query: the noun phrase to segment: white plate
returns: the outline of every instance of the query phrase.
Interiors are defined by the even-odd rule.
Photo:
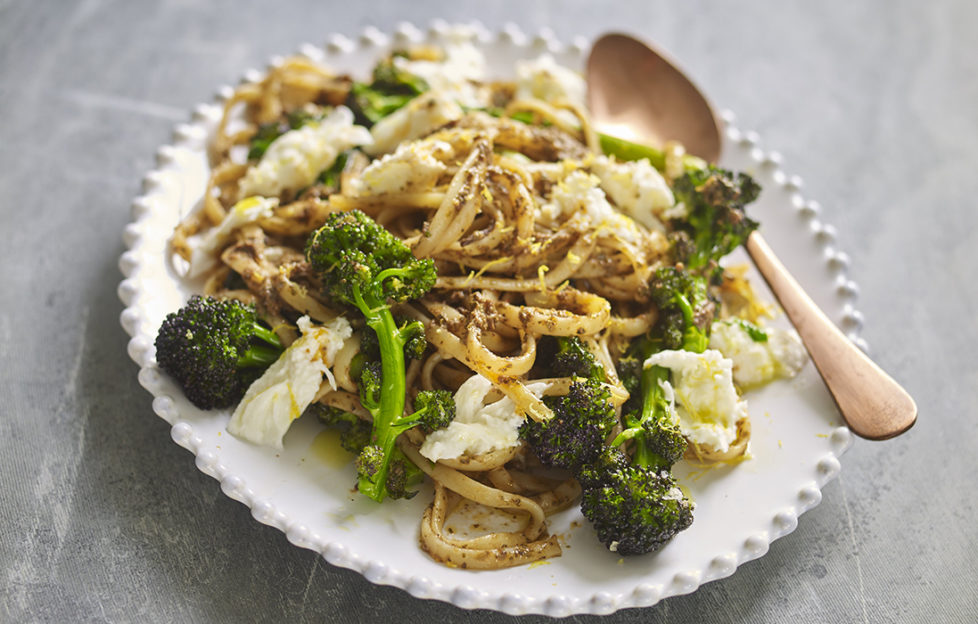
[[[195,454],[198,468],[219,481],[225,494],[249,506],[256,520],[280,528],[294,544],[320,552],[332,564],[356,570],[372,582],[400,587],[419,597],[444,600],[465,608],[490,608],[513,614],[540,613],[557,616],[579,613],[608,613],[621,608],[651,605],[666,597],[691,592],[703,583],[731,575],[740,564],[765,554],[771,541],[794,530],[800,514],[820,502],[820,488],[840,471],[838,457],[852,440],[811,363],[795,378],[748,394],[753,426],[750,461],[704,471],[680,463],[676,472],[696,502],[695,523],[656,555],[623,559],[603,549],[576,508],[551,518],[552,530],[563,537],[564,556],[544,563],[500,571],[465,571],[436,564],[418,548],[419,519],[430,498],[426,491],[411,500],[376,504],[352,493],[355,474],[351,464],[336,467],[323,459],[319,424],[302,418],[290,429],[281,452],[245,444],[226,433],[227,411],[198,411],[156,367],[153,341],[164,315],[181,307],[190,293],[168,266],[164,254],[173,225],[200,201],[208,175],[204,145],[220,114],[220,103],[198,106],[189,124],[177,127],[173,143],[158,150],[158,168],[146,176],[143,195],[133,203],[133,220],[123,235],[128,248],[119,261],[124,277],[118,292],[126,307],[120,321],[132,338],[127,351],[140,368],[139,382],[154,395],[153,410],[172,425],[172,439]],[[778,155],[761,149],[756,135],[739,131],[727,114],[724,166],[753,173],[764,189],[759,200],[748,212],[761,221],[764,234],[815,300],[856,339],[861,317],[852,306],[857,289],[845,275],[849,259],[834,249],[834,229],[818,222],[818,206],[799,195],[800,181],[783,173]],[[363,76],[389,46],[423,40],[438,43],[450,29],[445,23],[435,23],[426,33],[404,24],[391,37],[370,28],[354,41],[337,34],[323,47],[303,46],[300,51],[346,73]],[[494,34],[472,25],[467,34],[483,48],[497,76],[507,77],[515,60],[548,52],[568,66],[581,68],[588,41],[562,45],[547,34],[527,38],[513,27]],[[760,278],[754,273],[754,282],[765,293]],[[746,262],[746,255],[737,255],[731,261]]]

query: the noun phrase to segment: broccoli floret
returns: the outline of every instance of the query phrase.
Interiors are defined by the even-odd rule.
[[[408,337],[404,347],[405,357],[416,360],[420,360],[423,358],[428,346],[423,324],[418,320],[403,322],[398,329]]]
[[[585,344],[579,337],[572,336],[570,337],[554,337],[555,349],[549,358],[553,375],[557,377],[580,377],[604,381],[605,377],[603,368],[596,360]]]
[[[354,113],[356,122],[369,128],[378,121],[394,112],[405,105],[412,99],[428,90],[429,86],[425,80],[396,66],[391,57],[378,63],[373,70],[372,82],[368,84],[356,82],[352,85],[346,104]]]
[[[401,302],[422,297],[434,284],[436,276],[433,260],[415,258],[408,247],[387,230],[361,211],[353,210],[348,212],[331,213],[322,227],[310,235],[305,248],[306,258],[323,281],[326,295],[335,301],[356,306],[370,321],[375,308],[383,308],[391,318],[390,325],[396,325],[387,307],[389,301]],[[382,337],[379,341],[383,352],[384,341]]]
[[[181,310],[167,315],[161,326],[155,341],[157,362],[161,368],[178,382],[189,400],[199,408],[206,409],[231,407],[239,401],[249,386],[283,352],[283,346],[276,334],[259,321],[254,307],[232,299],[224,300],[194,295]]]
[[[652,332],[661,339],[665,349],[680,349],[700,353],[707,348],[709,340],[709,330],[715,314],[716,304],[710,295],[706,279],[683,268],[677,267],[662,267],[656,271],[650,285],[652,298],[659,310],[659,317]]]
[[[644,336],[633,341],[626,353],[619,359],[618,368],[619,378],[629,394],[629,399],[623,404],[621,412],[623,430],[611,444],[617,446],[629,440],[634,440],[634,457],[636,462],[660,470],[670,470],[673,464],[685,454],[687,443],[672,415],[662,384],[670,379],[670,370],[660,366],[645,367],[644,362],[654,353],[663,348],[663,341]]]
[[[640,406],[641,402],[640,388],[641,384],[641,377],[644,361],[637,349],[632,348],[620,357],[617,363],[616,369],[622,385],[629,394],[629,399],[622,407],[623,411],[630,411]]]
[[[692,523],[692,504],[682,495],[669,471],[674,463],[682,457],[687,444],[670,412],[661,383],[669,378],[669,370],[659,366],[644,367],[644,361],[661,346],[661,342],[645,336],[634,342],[618,363],[619,377],[631,396],[622,407],[623,430],[601,454],[579,470],[577,476],[583,488],[582,513],[592,522],[600,540],[610,549],[624,555],[641,554],[659,549],[676,534]],[[630,460],[617,447],[627,441],[632,441],[632,456]]]
[[[678,264],[657,270],[650,284],[652,296],[661,314],[653,333],[662,338],[665,348],[686,350],[699,353],[707,349],[709,329],[715,314],[716,304],[708,288],[720,275],[720,260],[744,242],[758,224],[745,215],[745,206],[756,199],[761,187],[749,176],[709,166],[702,169],[689,171],[675,181],[673,189],[676,199],[687,207],[687,219],[673,221],[673,252]]]
[[[641,465],[630,464],[598,472],[592,485],[583,489],[581,508],[583,515],[590,520],[601,542],[611,550],[623,555],[636,555],[655,551],[661,548],[678,533],[690,526],[693,520],[692,503],[685,497],[672,476]]]
[[[429,85],[424,79],[401,68],[395,64],[394,59],[399,57],[406,58],[404,53],[396,53],[387,58],[382,60],[375,65],[372,74],[372,87],[380,89],[387,93],[398,93],[406,95],[419,95],[429,89]]]
[[[689,213],[685,219],[671,222],[674,228],[689,237],[688,244],[677,245],[678,258],[691,272],[718,272],[718,261],[744,242],[753,230],[758,227],[758,223],[746,216],[745,206],[756,199],[761,188],[749,175],[742,173],[737,174],[711,166],[698,170],[689,171],[674,182],[673,190],[677,203],[682,202]]]
[[[384,486],[387,492],[387,496],[393,499],[410,499],[418,493],[414,488],[423,480],[424,473],[407,458],[400,449],[395,447],[387,462]],[[358,463],[358,478],[369,480],[375,478],[374,474],[361,471]]]
[[[681,459],[687,448],[687,443],[672,415],[661,384],[669,380],[670,374],[669,369],[659,366],[648,366],[642,370],[638,393],[640,404],[637,409],[622,413],[623,430],[611,444],[617,446],[629,440],[634,440],[633,462],[659,470],[670,470],[674,463]]]
[[[604,485],[609,475],[615,472],[627,468],[630,462],[628,456],[615,446],[604,446],[598,454],[589,462],[581,466],[575,475],[583,489],[600,487]]]
[[[389,308],[390,302],[401,302],[422,297],[434,284],[437,274],[432,260],[415,258],[408,247],[387,230],[360,211],[330,213],[324,226],[310,236],[305,248],[306,258],[323,282],[325,295],[336,302],[355,306],[364,315],[366,323],[377,335],[380,357],[380,372],[378,376],[375,366],[363,366],[361,370],[371,370],[366,384],[361,371],[361,400],[373,419],[371,442],[381,448],[384,461],[365,464],[377,470],[362,471],[358,486],[362,493],[379,502],[391,493],[386,486],[387,474],[400,430],[394,424],[403,417],[406,396],[405,347],[419,336],[420,323],[397,324]]]
[[[371,424],[352,413],[338,408],[320,403],[313,403],[307,408],[306,413],[314,414],[319,421],[325,426],[339,430],[340,434],[340,445],[348,452],[358,455],[370,442]]]
[[[359,454],[355,462],[358,476],[358,483],[360,479],[373,479],[378,478],[383,469],[385,479],[390,465],[391,461],[391,453],[385,453],[381,446],[371,444],[364,447]]]
[[[609,391],[596,379],[583,379],[571,382],[568,395],[545,397],[544,402],[553,412],[553,417],[543,421],[528,420],[520,427],[520,434],[544,465],[568,469],[574,471],[595,459],[603,450],[607,438],[617,422]]]
[[[414,399],[415,412],[407,419],[408,423],[415,423],[428,433],[447,427],[454,420],[456,413],[456,406],[452,394],[445,390],[433,390],[429,391],[420,391]]]
[[[358,353],[351,363],[351,376],[357,383],[361,404],[370,412],[379,408],[382,388],[382,362],[378,359],[370,359]]]

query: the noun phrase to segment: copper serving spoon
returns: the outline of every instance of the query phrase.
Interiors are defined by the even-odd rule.
[[[688,152],[710,162],[718,161],[722,146],[721,127],[709,102],[697,88],[672,62],[644,43],[626,35],[608,34],[595,41],[587,63],[588,101],[597,130],[613,136],[659,146],[672,139],[683,144]],[[907,431],[916,421],[917,409],[912,397],[895,381],[848,339],[811,299],[778,259],[759,233],[755,230],[745,244],[747,251],[797,331],[850,429],[858,435],[871,440],[885,440]]]

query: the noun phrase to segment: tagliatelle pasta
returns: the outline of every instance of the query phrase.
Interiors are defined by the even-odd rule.
[[[306,239],[333,212],[361,210],[406,243],[417,258],[432,258],[438,273],[434,287],[422,299],[393,306],[395,315],[423,322],[429,349],[408,367],[409,400],[419,389],[457,392],[477,374],[488,382],[476,410],[507,410],[519,419],[545,421],[554,415],[543,397],[567,395],[572,379],[552,376],[541,345],[558,337],[577,337],[605,372],[603,383],[617,414],[630,395],[615,369],[632,340],[651,331],[659,317],[649,285],[657,268],[673,264],[670,221],[683,212],[672,196],[672,179],[683,173],[681,149],[666,149],[666,175],[645,162],[640,171],[603,154],[581,99],[581,84],[552,69],[548,61],[522,67],[523,82],[488,82],[475,75],[453,75],[452,50],[406,51],[389,63],[426,78],[430,90],[407,97],[377,119],[350,109],[356,82],[306,58],[286,58],[259,82],[240,85],[228,99],[210,146],[211,176],[201,209],[182,220],[172,236],[172,250],[189,264],[189,274],[200,278],[205,294],[251,302],[287,346],[298,338],[297,320],[304,315],[320,326],[346,315],[355,332],[331,357],[330,370],[314,400],[368,419],[351,368],[364,327],[354,314],[322,294],[321,283],[303,255]],[[434,499],[420,522],[420,546],[436,560],[462,568],[495,568],[518,565],[561,554],[559,540],[548,532],[546,515],[575,504],[581,488],[572,475],[544,468],[519,437],[492,447],[493,435],[480,440],[489,447],[473,453],[460,441],[456,456],[425,457],[425,433],[413,428],[397,440],[405,455],[434,482]],[[517,525],[467,536],[452,533],[446,525],[456,507],[475,504],[499,512]],[[723,449],[691,440],[689,455],[701,460],[726,460],[746,453],[750,427],[745,415]],[[326,149],[334,151],[311,176],[304,169]],[[267,203],[246,214],[242,204],[257,196]],[[261,176],[275,178],[270,187],[255,181]]]

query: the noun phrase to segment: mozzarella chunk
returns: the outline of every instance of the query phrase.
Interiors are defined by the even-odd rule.
[[[411,100],[404,106],[377,122],[370,131],[373,141],[365,150],[372,155],[376,156],[394,151],[400,143],[423,137],[449,122],[460,119],[464,113],[462,107],[450,94],[437,91],[429,91]]]
[[[792,378],[799,372],[807,359],[807,354],[796,331],[777,328],[765,328],[766,341],[755,341],[741,324],[735,321],[717,321],[711,327],[710,348],[718,350],[732,361],[733,380],[742,388],[756,387],[778,378]]]
[[[233,414],[227,428],[230,433],[249,442],[278,449],[283,448],[282,440],[290,425],[313,401],[319,391],[325,376],[332,387],[336,387],[330,368],[337,353],[352,336],[352,328],[344,316],[337,317],[324,326],[314,325],[307,315],[297,322],[302,335],[287,348],[277,360],[248,389]]]
[[[746,401],[741,400],[733,383],[732,369],[733,363],[717,350],[710,349],[700,353],[677,350],[668,350],[655,353],[644,362],[645,367],[656,365],[670,369],[671,381],[662,383],[666,396],[672,403],[683,435],[692,442],[719,452],[726,452],[737,437],[737,422],[748,416]]]
[[[256,222],[261,219],[271,217],[279,202],[278,198],[267,198],[256,196],[251,196],[238,201],[231,209],[220,224],[216,227],[208,230],[198,242],[192,246],[188,278],[194,278],[199,276],[218,265],[218,253],[227,242],[234,231],[245,225]]]
[[[628,162],[619,162],[605,156],[597,156],[590,165],[591,170],[600,180],[601,187],[618,208],[649,229],[665,230],[661,220],[665,218],[664,213],[674,207],[675,201],[674,195],[662,175],[646,159]]]
[[[403,193],[427,190],[434,186],[440,176],[449,169],[444,163],[455,155],[450,143],[436,140],[423,140],[403,144],[394,152],[372,162],[355,182],[354,189],[358,194],[370,195],[388,193]]]
[[[340,153],[352,147],[370,143],[372,139],[370,132],[365,128],[354,124],[353,114],[348,108],[341,106],[336,108],[323,120],[307,124],[297,129],[286,132],[272,142],[257,165],[250,167],[240,183],[239,190],[241,195],[257,195],[276,197],[286,190],[296,191],[312,184],[320,173],[331,166]]]
[[[595,228],[605,228],[608,234],[613,234],[631,242],[636,241],[640,234],[634,221],[615,209],[608,201],[607,197],[601,188],[599,178],[582,170],[574,170],[555,186],[548,201],[539,207],[541,215],[552,220],[571,215],[582,210]]]
[[[550,103],[564,101],[584,108],[586,100],[586,83],[580,74],[566,67],[557,64],[551,55],[545,54],[535,59],[516,61],[516,86],[515,99],[538,99]]]
[[[516,411],[515,404],[507,397],[486,406],[483,402],[493,388],[492,382],[477,373],[463,383],[455,393],[456,417],[447,428],[435,431],[428,435],[420,449],[421,454],[432,461],[478,455],[497,450],[508,449],[520,444],[518,431],[525,417]],[[548,384],[528,384],[528,390],[540,397]]]
[[[483,107],[488,104],[484,89],[477,88],[474,83],[485,81],[487,74],[487,67],[484,55],[472,42],[468,34],[463,32],[448,33],[448,40],[442,47],[444,57],[440,60],[412,60],[402,57],[394,57],[393,62],[397,67],[423,79],[427,82],[431,90],[452,94],[462,105],[473,108]]]
[[[786,378],[791,378],[798,374],[808,360],[808,353],[803,344],[800,337],[794,329],[787,329],[776,328],[768,331],[768,342],[769,348],[778,366],[779,376]]]

